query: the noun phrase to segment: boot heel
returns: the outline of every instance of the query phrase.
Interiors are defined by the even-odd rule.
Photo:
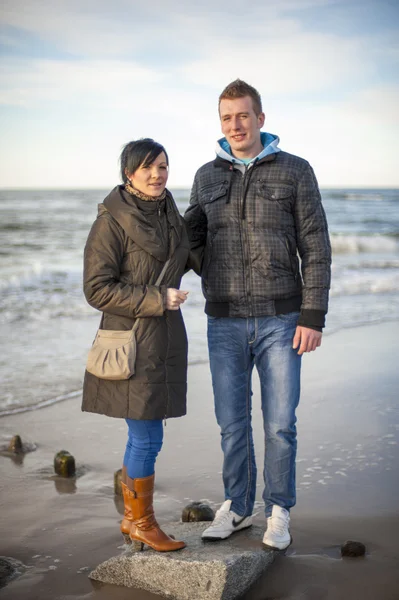
[[[122,534],[122,535],[124,539],[124,543],[129,544],[133,543],[132,542],[131,538],[130,538],[129,534],[123,533]]]
[[[131,549],[135,552],[140,552],[144,550],[144,543],[140,541],[136,540],[130,540],[131,542]]]

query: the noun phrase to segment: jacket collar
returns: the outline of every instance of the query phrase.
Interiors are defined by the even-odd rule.
[[[278,146],[280,140],[278,136],[274,134],[266,132],[260,132],[260,139],[262,146],[261,152],[255,157],[252,160],[249,164],[249,166],[255,161],[259,164],[265,158],[271,155],[275,155],[281,150]],[[218,140],[216,147],[216,152],[217,156],[231,163],[241,171],[245,171],[246,163],[233,156],[230,145],[228,143],[225,137]]]
[[[239,167],[239,162],[235,163],[231,160],[228,160],[219,156],[217,156],[213,163],[215,167],[220,167],[226,170],[231,170],[235,168]],[[262,164],[268,162],[274,161],[278,155],[275,153],[263,157],[256,161],[256,165]],[[255,163],[250,163],[249,168]]]

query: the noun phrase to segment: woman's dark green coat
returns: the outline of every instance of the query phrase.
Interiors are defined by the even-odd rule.
[[[187,264],[189,253],[189,244],[183,220],[170,193],[161,201],[143,201],[126,192],[123,186],[117,186],[99,207],[98,216],[91,229],[84,251],[84,293],[89,304],[104,313],[102,329],[125,330],[132,328],[136,318],[140,318],[136,333],[137,349],[136,372],[129,380],[113,381],[100,379],[85,371],[82,410],[115,417],[137,419],[159,419],[182,416],[186,413],[187,365],[187,338],[181,311],[170,311],[165,309],[166,287],[179,288]],[[153,285],[169,256],[171,260],[160,287]]]

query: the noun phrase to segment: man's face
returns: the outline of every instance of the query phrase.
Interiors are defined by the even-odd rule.
[[[263,149],[260,138],[260,129],[264,126],[265,116],[263,112],[257,116],[254,111],[252,100],[248,95],[244,97],[233,99],[222,99],[219,106],[219,110],[222,132],[226,138],[231,148],[233,155],[239,158],[252,158],[258,155]]]

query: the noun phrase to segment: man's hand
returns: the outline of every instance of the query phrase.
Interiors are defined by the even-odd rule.
[[[181,304],[184,303],[187,298],[189,291],[183,291],[173,288],[168,288],[166,296],[166,306],[167,310],[179,310]]]
[[[293,348],[296,349],[299,345],[298,355],[301,355],[305,352],[310,352],[314,350],[321,345],[322,337],[322,333],[312,329],[301,326],[297,326],[295,334],[293,341]]]

